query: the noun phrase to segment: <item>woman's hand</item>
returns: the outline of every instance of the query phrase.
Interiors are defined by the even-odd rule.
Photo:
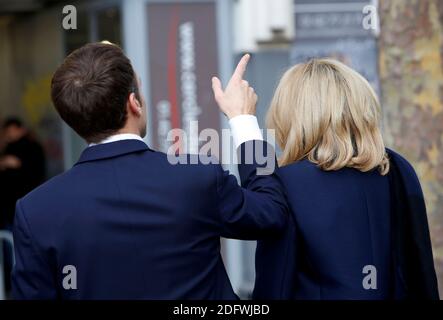
[[[243,56],[238,65],[225,90],[222,89],[221,81],[216,77],[212,77],[212,86],[216,102],[223,113],[230,119],[236,116],[246,114],[255,115],[257,100],[258,98],[253,88],[249,86],[249,83],[245,80],[243,78],[250,57],[249,53]]]

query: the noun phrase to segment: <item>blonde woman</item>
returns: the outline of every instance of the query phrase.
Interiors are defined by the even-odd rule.
[[[342,63],[331,59],[313,59],[308,62],[294,66],[285,73],[277,88],[268,113],[268,127],[275,130],[276,140],[282,151],[279,161],[279,173],[284,183],[292,213],[292,221],[279,237],[258,242],[256,258],[256,283],[254,298],[261,299],[387,299],[415,298],[438,299],[438,294],[425,208],[420,184],[413,169],[403,157],[385,148],[379,126],[380,106],[375,92],[362,76]]]

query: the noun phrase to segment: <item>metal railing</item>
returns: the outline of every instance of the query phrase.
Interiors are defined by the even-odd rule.
[[[13,263],[15,263],[13,246],[13,237],[11,232],[7,231],[0,231],[0,300],[5,300],[6,298],[6,290],[4,281],[5,277],[4,255],[3,244],[5,243],[9,245],[12,249],[12,259]]]

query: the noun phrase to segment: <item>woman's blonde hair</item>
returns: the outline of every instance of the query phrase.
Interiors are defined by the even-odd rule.
[[[306,63],[296,65],[287,71],[282,78],[277,88],[269,110],[267,119],[268,127],[275,130],[276,140],[283,152],[279,161],[281,165],[286,165],[299,160],[306,159],[316,164],[323,170],[338,170],[344,167],[350,167],[365,172],[377,168],[382,175],[386,175],[389,170],[389,163],[379,126],[380,110],[380,105],[376,95],[370,84],[360,74],[343,64],[333,59],[313,59]]]

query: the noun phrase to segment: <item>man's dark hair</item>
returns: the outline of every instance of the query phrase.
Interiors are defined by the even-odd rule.
[[[23,123],[20,119],[15,117],[11,117],[11,118],[6,119],[3,124],[3,129],[5,129],[11,126],[15,126],[19,128],[21,128],[23,127]]]
[[[70,54],[56,71],[52,79],[51,90],[51,96],[54,105],[63,120],[81,136],[89,142],[97,142],[116,132],[124,126],[127,118],[126,103],[130,93],[134,92],[138,95],[138,88],[135,73],[129,60],[124,54],[121,48],[112,44],[96,43],[90,43],[76,50]]]

